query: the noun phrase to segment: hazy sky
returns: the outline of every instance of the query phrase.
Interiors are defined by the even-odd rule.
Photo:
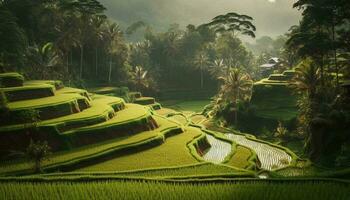
[[[290,26],[297,24],[300,18],[299,10],[291,8],[294,0],[99,0],[104,4],[107,9],[107,15],[116,21],[124,27],[136,21],[141,20],[151,25],[158,30],[165,30],[170,26],[168,24],[177,23],[184,27],[189,24],[193,24],[197,25],[208,22],[214,17],[220,14],[225,14],[228,12],[235,12],[252,16],[254,19],[254,23],[257,27],[257,36],[267,35],[272,36],[276,36],[284,33],[288,30]]]

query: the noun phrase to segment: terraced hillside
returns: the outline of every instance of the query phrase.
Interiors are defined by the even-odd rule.
[[[254,93],[252,99],[252,103],[256,106],[257,110],[256,112],[259,117],[270,119],[284,120],[287,121],[296,117],[297,111],[296,106],[296,102],[297,98],[288,87],[288,81],[292,78],[295,73],[295,70],[288,70],[281,74],[273,74],[266,78],[259,81],[254,84]]]
[[[206,124],[208,120],[202,115],[190,110],[183,112],[159,106],[155,108],[156,103],[153,98],[143,98],[141,93],[128,93],[127,97],[133,97],[133,103],[127,103],[123,98],[117,97],[116,88],[107,88],[96,90],[99,94],[76,88],[65,87],[61,81],[25,81],[21,75],[14,73],[0,75],[1,86],[0,91],[7,100],[6,106],[8,110],[7,119],[1,122],[0,131],[1,150],[0,175],[0,191],[3,198],[24,198],[14,194],[13,187],[23,191],[23,187],[30,187],[33,191],[40,191],[33,184],[38,181],[54,190],[65,187],[64,183],[70,184],[71,179],[78,183],[73,187],[80,187],[78,181],[88,181],[93,190],[103,185],[105,180],[126,181],[130,186],[138,186],[137,183],[152,180],[157,182],[146,183],[153,187],[159,181],[166,181],[161,187],[168,184],[176,185],[176,191],[193,184],[207,183],[209,188],[217,189],[213,182],[230,181],[224,183],[224,194],[231,194],[227,188],[233,186],[245,188],[247,184],[251,184],[248,180],[254,181],[265,186],[280,187],[274,182],[259,182],[259,173],[262,169],[267,174],[296,168],[298,158],[290,151],[283,147],[258,140],[249,135],[224,133],[219,131],[208,130]],[[13,155],[13,152],[25,152],[31,140],[38,141],[42,140],[47,141],[52,151],[49,159],[41,161],[41,169],[46,173],[37,175],[33,172],[33,163],[28,161],[21,153]],[[311,189],[320,190],[312,185],[313,182],[301,182],[301,184],[310,185]],[[235,182],[237,178],[245,178],[248,182]],[[292,184],[282,182],[292,189],[297,190]],[[347,183],[336,183],[340,185],[344,184],[343,188],[349,187]],[[95,180],[102,180],[99,185]],[[42,197],[33,195],[34,199]],[[117,183],[115,187],[122,188]],[[177,181],[184,181],[180,185]],[[60,184],[55,181],[62,180]],[[320,181],[325,185],[329,183]]]

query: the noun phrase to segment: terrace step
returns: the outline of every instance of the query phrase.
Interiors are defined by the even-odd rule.
[[[56,126],[60,133],[63,133],[75,129],[82,128],[88,126],[97,125],[108,121],[115,117],[117,113],[125,108],[125,102],[121,98],[105,96],[100,95],[99,99],[93,99],[90,103],[90,107],[86,109],[81,112],[66,116],[50,120],[45,121],[39,124],[41,126],[52,126],[52,125]]]
[[[63,178],[69,177],[69,178],[86,176],[93,177],[104,177],[108,176],[111,177],[115,176],[122,177],[147,177],[160,178],[158,177],[167,178],[184,178],[182,177],[191,178],[208,178],[208,176],[217,176],[222,177],[223,175],[236,178],[241,177],[249,177],[254,178],[256,173],[245,170],[242,170],[225,165],[219,165],[207,162],[198,163],[189,165],[184,165],[168,167],[160,168],[156,168],[136,170],[118,171],[104,172],[68,172],[63,173],[61,172],[56,173],[44,174],[40,175],[40,177],[51,178],[58,177]]]
[[[0,73],[0,88],[13,87],[18,87],[23,86],[24,77],[18,73],[11,72],[13,73]]]
[[[92,102],[90,107],[86,109],[81,112],[49,120],[44,121],[39,124],[39,126],[55,126],[60,133],[62,133],[73,129],[94,125],[105,122],[109,120],[115,116],[115,112],[113,108],[111,106],[104,104],[97,104],[94,102]]]
[[[25,80],[24,85],[37,85],[48,84],[54,86],[56,90],[58,90],[64,88],[64,85],[62,81],[58,80],[29,80],[31,81],[26,81]]]
[[[40,85],[31,85],[16,87],[14,87],[0,88],[0,92],[3,92],[9,102],[21,101],[47,97],[54,96],[55,88],[54,86],[47,84],[44,84]]]
[[[100,87],[96,88],[93,88],[89,89],[89,92],[102,95],[115,96],[123,96],[129,92],[128,88],[126,87]]]
[[[189,149],[188,144],[195,138],[203,134],[201,131],[195,128],[189,127],[185,127],[183,133],[175,135],[167,138],[162,145],[158,145],[150,149],[145,150],[136,152],[128,153],[127,154],[127,150],[124,155],[120,155],[108,158],[108,160],[97,160],[90,166],[82,168],[76,171],[84,171],[88,172],[103,171],[113,171],[136,170],[141,169],[160,168],[183,165],[198,164],[196,163],[201,162],[193,155]]]
[[[91,107],[81,112],[74,114],[54,119],[42,121],[37,124],[38,130],[39,133],[32,134],[28,134],[26,130],[33,125],[31,124],[23,124],[1,127],[0,132],[0,139],[6,140],[6,144],[0,148],[0,153],[5,154],[9,149],[18,150],[27,146],[31,137],[37,137],[47,141],[54,151],[75,147],[87,145],[111,139],[130,135],[157,128],[158,125],[153,118],[149,108],[134,104],[127,105],[126,109],[119,111],[117,116],[115,116],[115,111],[111,106],[98,102],[92,101]]]
[[[157,103],[155,102],[155,98],[151,97],[139,97],[141,98],[136,98],[133,103],[143,105],[149,105]]]
[[[80,112],[87,108],[91,106],[87,98],[82,96],[78,94],[62,94],[60,95],[52,96],[48,97],[29,100],[20,101],[8,103],[8,107],[11,113],[17,113],[22,111],[26,111],[34,109],[34,110],[39,111],[40,120],[46,120],[60,117]]]
[[[85,136],[88,137],[96,137],[99,135],[111,135],[111,137],[116,137],[138,133],[143,131],[152,130],[158,127],[157,123],[155,121],[152,116],[152,114],[149,109],[143,106],[135,104],[126,104],[124,109],[119,111],[116,116],[110,119],[103,122],[92,125],[85,126],[69,130],[60,134],[66,137],[73,137],[77,139],[79,134],[81,138]],[[98,103],[97,103],[99,105],[103,105]]]
[[[125,101],[121,98],[111,96],[99,95],[96,94],[92,96],[93,102],[97,104],[106,104],[110,106],[117,112],[121,110],[125,109]]]
[[[129,95],[131,99],[135,99],[143,97],[141,96],[143,95],[139,92],[129,92]]]
[[[55,93],[56,95],[65,94],[78,94],[85,97],[89,100],[91,100],[91,99],[87,91],[83,89],[74,88],[68,87],[64,87],[62,88],[58,90],[57,89]]]
[[[168,120],[159,116],[153,116],[159,126],[153,130],[143,131],[137,134],[116,138],[98,143],[77,148],[66,151],[54,153],[50,158],[50,159],[43,162],[43,167],[45,171],[70,170],[78,168],[92,163],[99,159],[103,159],[104,157],[119,154],[127,154],[136,151],[141,151],[140,147],[151,148],[156,144],[161,144],[164,139],[164,137],[181,132],[182,130],[177,123]],[[32,166],[25,160],[22,161],[5,163],[1,163],[0,168],[0,174],[26,173],[30,173]]]
[[[156,102],[156,103],[148,105],[149,107],[156,111],[157,110],[163,109],[162,108],[161,104]]]

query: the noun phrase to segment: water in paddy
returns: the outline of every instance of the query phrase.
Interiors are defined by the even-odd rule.
[[[214,137],[208,134],[206,136],[211,146],[205,155],[203,156],[204,160],[215,163],[222,163],[226,157],[231,151],[231,149],[232,145],[230,143],[217,139]]]
[[[261,168],[267,170],[278,169],[289,165],[292,160],[292,157],[284,151],[275,147],[262,143],[247,139],[245,136],[238,135],[232,134],[227,134],[228,138],[243,146],[245,146],[255,151],[261,163]]]

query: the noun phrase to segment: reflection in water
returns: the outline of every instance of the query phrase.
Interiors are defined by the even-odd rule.
[[[206,136],[211,146],[208,151],[209,152],[206,152],[204,156],[203,155],[204,160],[215,163],[222,163],[226,157],[231,151],[231,149],[232,145],[230,143],[217,139],[214,137],[208,134]]]
[[[240,145],[245,146],[255,151],[261,163],[261,168],[267,170],[269,170],[278,169],[289,165],[292,160],[292,157],[284,151],[278,148],[262,143],[261,143],[254,141],[248,139],[244,136],[232,134],[227,134],[227,137],[235,142]]]

